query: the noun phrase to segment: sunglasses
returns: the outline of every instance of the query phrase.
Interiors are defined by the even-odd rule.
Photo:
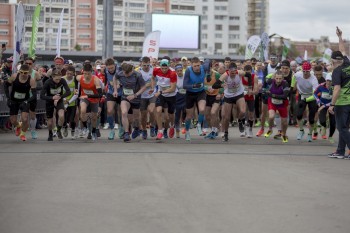
[[[24,63],[27,65],[33,65],[33,63]]]
[[[22,70],[18,71],[22,74],[28,74],[30,72],[28,71],[20,71]]]

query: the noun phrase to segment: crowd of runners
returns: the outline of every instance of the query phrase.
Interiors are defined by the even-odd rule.
[[[190,128],[196,128],[197,134],[208,140],[220,140],[227,141],[235,135],[229,135],[229,127],[236,124],[240,137],[273,137],[287,144],[289,136],[310,142],[319,139],[328,140],[334,144],[333,136],[337,127],[339,131],[339,139],[337,151],[328,156],[338,158],[348,158],[346,147],[350,146],[349,124],[350,100],[350,63],[345,51],[341,31],[337,29],[339,40],[339,51],[332,52],[331,63],[327,64],[322,61],[304,61],[301,65],[293,60],[279,60],[275,54],[270,54],[268,62],[262,62],[254,58],[243,61],[235,61],[228,57],[220,61],[211,60],[198,57],[175,59],[165,56],[160,59],[141,58],[139,64],[124,62],[119,66],[113,58],[93,62],[88,60],[81,64],[56,56],[53,68],[36,66],[33,58],[25,58],[17,73],[10,74],[3,83],[8,106],[10,110],[10,120],[16,134],[22,142],[27,140],[26,130],[30,130],[31,139],[36,139],[37,116],[36,112],[37,96],[46,101],[46,123],[48,130],[48,141],[53,141],[56,136],[59,141],[66,137],[73,139],[85,137],[94,141],[101,137],[100,128],[109,129],[108,140],[113,140],[117,137],[127,142],[139,137],[145,140],[163,140],[167,138],[183,138],[187,141],[191,140]],[[299,127],[297,135],[288,135],[288,126]],[[4,66],[11,66],[11,59],[7,59]],[[258,132],[253,132],[254,125]]]

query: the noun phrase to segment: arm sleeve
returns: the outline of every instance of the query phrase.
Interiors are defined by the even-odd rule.
[[[102,88],[97,88],[97,92],[99,92],[97,94],[89,95],[86,96],[89,98],[101,98],[103,94],[102,92]]]
[[[189,69],[187,69],[184,76],[183,87],[185,89],[191,89],[192,87],[192,83],[190,81],[190,73]]]
[[[42,91],[41,89],[40,98],[43,100],[53,100],[53,97],[52,96],[48,96],[46,95],[47,91],[48,87],[49,89],[49,84],[50,80],[47,80],[44,85]]]
[[[37,92],[36,88],[31,88],[32,95],[31,96],[27,101],[28,102],[30,102],[36,100],[37,96]]]
[[[9,86],[13,85],[12,84],[6,81],[4,83],[4,91],[7,98],[8,100],[10,97]]]
[[[219,79],[217,80],[216,81],[212,87],[214,89],[221,89],[222,87],[222,81]]]

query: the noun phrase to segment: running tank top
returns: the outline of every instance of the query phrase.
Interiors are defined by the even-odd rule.
[[[93,75],[89,83],[85,83],[84,76],[82,75],[80,80],[81,94],[82,95],[89,95],[98,94],[94,81],[97,77]],[[99,103],[99,98],[88,98],[88,101],[92,103]]]
[[[226,86],[224,89],[224,95],[226,98],[230,98],[238,96],[244,93],[244,88],[242,83],[241,78],[237,73],[234,78],[231,78],[229,72],[226,72],[228,76],[226,82]]]
[[[205,87],[208,88],[212,87],[215,83],[217,81],[216,77],[216,73],[212,72],[211,72],[210,76],[210,81],[208,81],[208,77],[205,78],[204,83]],[[212,92],[206,91],[206,94],[211,96],[215,96],[219,94],[219,90],[221,89],[214,89],[214,91]]]
[[[29,99],[30,95],[30,88],[31,90],[30,82],[31,78],[29,75],[26,82],[25,83],[21,83],[19,79],[19,74],[17,74],[16,78],[13,83],[12,85],[12,89],[10,97],[12,101],[13,100],[19,102],[25,101],[25,100]]]

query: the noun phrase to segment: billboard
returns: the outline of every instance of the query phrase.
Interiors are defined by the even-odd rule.
[[[163,14],[153,13],[151,18],[152,24],[151,31],[161,31],[160,42],[160,49],[191,49],[195,50],[200,48],[200,16],[198,15],[167,14]]]

